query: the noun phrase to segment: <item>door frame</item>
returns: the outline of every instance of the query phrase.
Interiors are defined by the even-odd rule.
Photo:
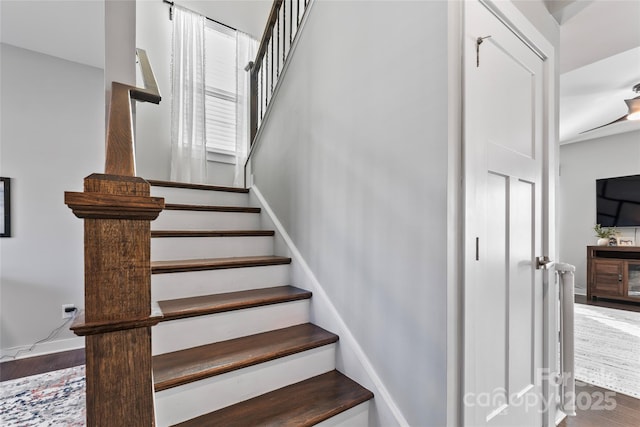
[[[555,48],[522,13],[511,2],[488,0],[470,0],[477,1],[488,10],[539,56],[543,59],[543,136],[542,207],[542,255],[548,255],[552,260],[557,260],[556,224],[556,188],[559,172],[558,164],[559,148],[557,140],[557,102]],[[461,321],[462,339],[458,360],[461,374],[458,399],[460,425],[466,425],[464,420],[465,410],[464,404],[465,382],[469,376],[465,359],[468,347],[473,346],[473,340],[466,333],[466,308],[465,298],[467,287],[473,285],[465,280],[471,263],[475,260],[475,245],[470,244],[472,237],[467,234],[467,222],[468,214],[472,214],[469,202],[475,198],[472,185],[473,177],[467,176],[465,162],[466,143],[465,132],[466,125],[464,112],[465,98],[465,74],[464,57],[460,55],[462,103],[462,199],[463,249],[461,265],[462,303],[460,311],[464,320]],[[543,402],[552,402],[543,416],[543,425],[551,427],[556,425],[558,415],[562,416],[554,399],[559,395],[557,376],[560,370],[557,365],[558,339],[558,289],[555,272],[543,272],[543,366],[550,373],[546,376],[551,380],[543,382]],[[465,41],[466,2],[462,2],[461,43]],[[464,53],[464,46],[459,49]]]

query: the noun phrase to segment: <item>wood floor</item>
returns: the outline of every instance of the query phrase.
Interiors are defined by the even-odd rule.
[[[612,410],[592,409],[578,408],[576,417],[568,417],[560,423],[558,427],[635,427],[640,426],[640,400],[621,394],[617,393],[611,397],[615,400],[616,407]],[[61,353],[5,362],[0,364],[0,380],[3,381],[84,364],[84,349],[80,349]],[[594,386],[577,382],[576,387],[576,394],[580,398],[582,392],[582,402],[590,399],[594,402],[605,393],[610,391]],[[640,312],[640,305],[624,304],[599,299],[588,304]],[[576,295],[576,303],[587,304],[586,296]]]
[[[0,381],[5,381],[43,373],[61,369],[64,369],[85,364],[85,350],[83,348],[75,350],[34,357],[8,361],[0,363]]]
[[[559,427],[635,427],[640,426],[640,400],[617,392],[613,397],[616,403],[615,409],[611,410],[578,408],[576,417],[568,417],[559,424]],[[628,303],[623,303],[611,300],[601,299],[588,301],[585,295],[575,295],[575,303],[636,312],[640,312],[640,304]],[[589,398],[594,401],[607,392],[612,393],[608,390],[588,384],[576,382],[576,395],[579,396],[582,392],[584,401],[588,401]]]
[[[628,302],[622,302],[613,300],[609,300],[601,298],[595,299],[597,300],[588,301],[585,295],[575,295],[575,303],[616,309],[623,310],[627,311],[640,312],[640,303]]]
[[[576,395],[578,404],[577,415],[574,417],[566,417],[557,427],[635,427],[640,426],[640,400],[618,393],[614,393],[608,390],[578,381],[576,384]],[[616,406],[611,410],[607,410],[610,404]],[[589,401],[592,405],[588,405]]]

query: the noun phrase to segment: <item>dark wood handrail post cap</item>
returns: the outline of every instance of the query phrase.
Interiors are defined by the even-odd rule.
[[[93,219],[109,219],[154,220],[165,207],[164,198],[149,196],[149,183],[142,178],[125,176],[98,174],[93,174],[85,178],[85,192],[65,192],[65,202],[78,218]]]
[[[128,194],[134,194],[130,192],[134,189],[136,195],[150,195],[150,184],[145,179],[136,176],[120,175],[101,173],[94,173],[84,178],[84,190],[95,192],[95,184],[102,183],[107,183],[111,185],[115,185],[124,186],[124,188]],[[145,191],[146,188],[146,194],[140,193]]]
[[[122,196],[99,193],[87,193],[65,192],[65,202],[73,212],[76,217],[84,219],[113,219],[146,220],[150,221],[155,220],[164,208],[164,199],[156,197],[134,196]]]

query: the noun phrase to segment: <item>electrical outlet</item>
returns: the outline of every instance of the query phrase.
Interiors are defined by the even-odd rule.
[[[66,319],[71,318],[73,317],[77,309],[75,305],[76,304],[62,304],[62,319]]]

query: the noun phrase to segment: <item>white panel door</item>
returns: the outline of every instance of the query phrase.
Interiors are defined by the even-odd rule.
[[[543,420],[543,400],[540,376],[543,360],[543,287],[541,271],[536,270],[535,259],[542,251],[543,93],[543,61],[480,2],[465,2],[464,68],[465,142],[465,211],[465,328],[464,425],[471,426],[541,427]]]

